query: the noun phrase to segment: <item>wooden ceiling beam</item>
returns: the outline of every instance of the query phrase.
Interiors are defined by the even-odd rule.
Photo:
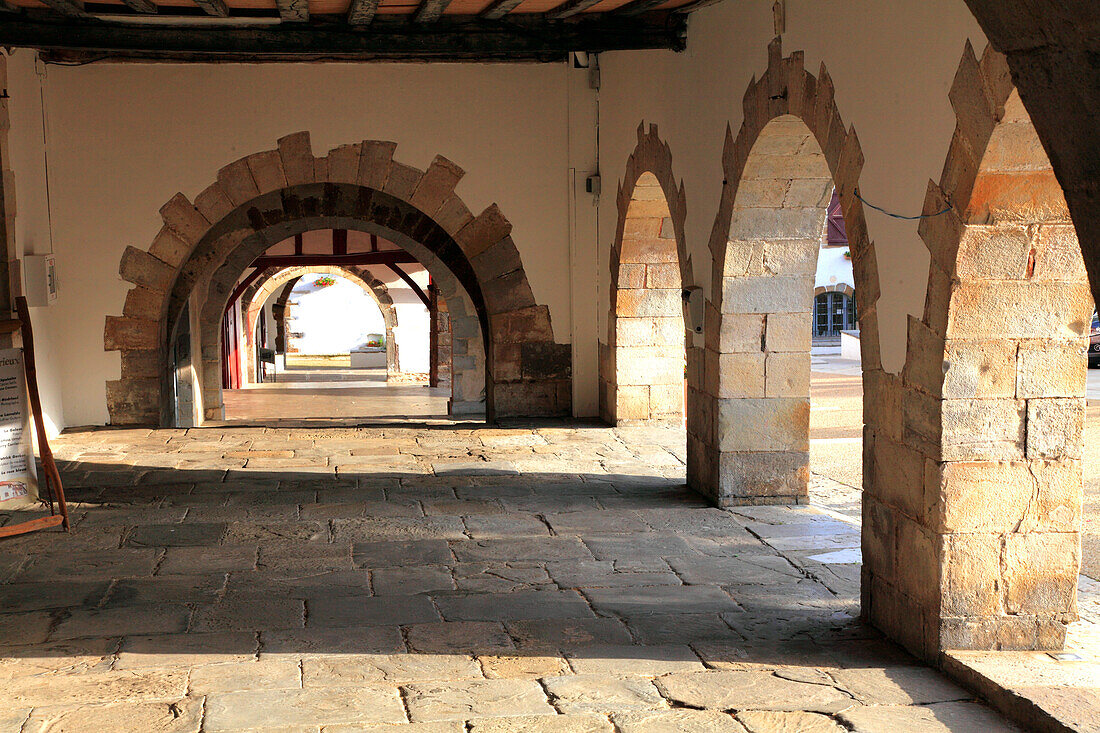
[[[370,24],[373,20],[380,0],[351,0],[346,18],[348,24],[365,26]]]
[[[420,23],[433,23],[439,20],[442,15],[451,2],[451,0],[423,0],[414,15],[413,22]]]
[[[487,23],[482,19],[444,16],[432,24],[409,23],[407,18],[378,17],[369,26],[284,24],[258,27],[222,26],[213,27],[133,25],[100,20],[13,18],[0,23],[0,45],[43,49],[47,61],[88,61],[96,59],[138,59],[206,62],[217,61],[310,61],[319,59],[374,60],[526,60],[555,61],[564,59],[571,50],[582,49],[594,52],[635,49],[660,49],[683,50],[686,37],[686,17],[680,14],[654,13],[628,18],[609,13],[578,18],[568,23],[551,22],[540,16],[512,15],[506,23]],[[206,4],[222,0],[195,0]]]
[[[521,4],[524,0],[495,0],[481,12],[480,17],[489,20],[498,20],[509,14],[513,10]]]
[[[139,13],[148,14],[156,14],[159,10],[158,6],[150,0],[122,0],[126,6]]]
[[[276,4],[280,17],[283,22],[309,22],[309,13],[308,0],[276,0]]]
[[[225,0],[192,0],[196,5],[209,15],[216,17],[220,17],[224,18],[229,16],[229,10],[224,1]]]
[[[634,0],[615,9],[611,12],[618,15],[625,16],[635,16],[652,10],[668,1],[669,0]]]
[[[42,0],[43,4],[59,14],[74,18],[86,18],[91,16],[84,10],[84,4],[82,0]]]
[[[546,17],[556,20],[565,19],[581,13],[601,1],[599,0],[565,0],[567,1],[552,10],[545,13]]]

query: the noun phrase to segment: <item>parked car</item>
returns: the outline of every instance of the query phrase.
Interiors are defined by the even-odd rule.
[[[1100,365],[1100,316],[1094,313],[1090,328],[1088,348],[1087,347],[1088,368],[1094,368]]]

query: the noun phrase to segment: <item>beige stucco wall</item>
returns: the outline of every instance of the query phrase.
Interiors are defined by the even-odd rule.
[[[968,37],[980,55],[987,42],[962,0],[932,0],[901,3],[878,0],[787,0],[783,51],[805,50],[805,68],[816,76],[823,61],[834,81],[837,105],[847,124],[856,126],[866,161],[861,178],[861,194],[872,202],[901,214],[920,214],[929,178],[938,181],[956,120],[947,95]],[[608,192],[612,192],[636,143],[635,129],[642,120],[659,125],[661,138],[671,145],[675,175],[685,181],[687,204],[686,236],[699,284],[710,294],[709,240],[722,186],[721,155],[727,123],[735,135],[742,122],[742,97],[754,75],[759,77],[767,67],[767,45],[774,35],[771,3],[728,0],[691,15],[687,51],[681,55],[664,52],[604,53],[600,107],[601,167]],[[883,297],[878,306],[885,369],[899,371],[904,359],[906,314],[921,315],[927,280],[928,252],[918,237],[916,222],[899,221],[868,210],[868,230],[876,246]],[[611,196],[600,209],[601,303],[607,303],[608,258],[617,216]],[[599,308],[600,319],[606,319],[606,308]]]
[[[316,154],[338,145],[372,138],[398,141],[396,160],[423,169],[440,153],[467,170],[456,191],[476,214],[495,201],[510,221],[536,300],[549,306],[557,340],[568,343],[571,319],[568,280],[569,70],[565,64],[377,64],[219,65],[94,64],[82,67],[46,66],[41,88],[45,109],[51,225],[39,214],[21,220],[21,236],[27,242],[52,242],[63,278],[60,296],[46,319],[66,326],[55,347],[58,363],[67,364],[44,390],[65,410],[60,420],[69,425],[103,423],[107,418],[103,383],[119,376],[119,354],[103,352],[103,316],[120,313],[127,288],[116,272],[126,245],[146,249],[161,225],[157,209],[179,190],[192,197],[212,182],[218,169],[246,154],[273,148],[278,137],[299,130],[310,130]],[[35,151],[27,149],[14,166],[20,198],[45,200],[45,188],[35,180]],[[29,70],[11,82],[13,100],[41,94],[29,52],[17,52]],[[30,104],[16,123],[25,142],[35,134]],[[590,148],[596,131],[589,128],[590,141],[572,141]],[[36,133],[41,137],[41,109]]]

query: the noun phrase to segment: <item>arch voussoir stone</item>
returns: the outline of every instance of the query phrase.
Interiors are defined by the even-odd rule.
[[[280,137],[274,149],[247,155],[219,169],[214,182],[192,201],[179,192],[159,210],[165,225],[149,249],[124,252],[123,275],[136,285],[123,316],[107,316],[104,335],[105,349],[123,351],[123,378],[108,383],[108,407],[113,425],[170,421],[174,412],[167,403],[172,389],[166,361],[168,339],[186,305],[195,298],[202,329],[217,334],[225,300],[244,267],[267,247],[307,228],[379,229],[392,234],[431,269],[446,303],[451,332],[453,402],[468,410],[484,401],[490,417],[568,414],[571,404],[571,347],[555,342],[548,309],[536,303],[511,235],[512,226],[494,203],[475,218],[454,191],[464,172],[451,160],[437,155],[425,172],[395,161],[395,142],[370,140],[339,146],[320,157],[314,155],[308,131]],[[205,413],[216,418],[220,406],[219,337],[191,335],[201,341],[201,379],[207,389]],[[476,384],[475,374],[487,374],[487,386]],[[160,372],[156,380],[142,376],[154,371]],[[151,369],[153,351],[161,355]]]

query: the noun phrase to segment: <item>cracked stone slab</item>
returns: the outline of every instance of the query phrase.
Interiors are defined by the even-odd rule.
[[[444,618],[449,621],[479,621],[568,618],[586,618],[595,615],[582,597],[574,591],[534,590],[509,593],[479,593],[473,594],[435,595],[435,602]]]
[[[39,707],[33,711],[22,728],[17,728],[25,733],[102,733],[106,731],[141,731],[145,733],[199,733],[202,722],[202,698],[183,698],[170,702],[117,703],[92,707],[68,705]],[[4,730],[17,730],[6,726]],[[4,720],[0,714],[0,724]]]
[[[352,547],[352,559],[358,567],[380,568],[429,565],[451,565],[454,561],[449,544],[444,540],[411,540],[405,541],[391,540],[380,542],[355,542]]]
[[[336,627],[423,623],[440,620],[440,616],[430,600],[424,596],[395,596],[377,597],[334,597],[309,599],[307,603],[308,613],[308,626],[313,627]]]
[[[187,691],[188,670],[149,669],[137,670],[90,672],[81,674],[15,678],[4,683],[5,705],[9,707],[34,707],[55,705],[60,699],[71,705],[110,702],[149,701],[175,701],[185,696]]]
[[[741,711],[736,714],[737,720],[751,733],[845,733],[846,729],[829,716],[820,713],[765,711]]]
[[[681,645],[643,646],[635,645],[603,645],[589,647],[569,653],[568,657],[570,665],[577,674],[599,674],[623,676],[645,676],[652,677],[679,672],[703,671],[705,667],[689,646]]]
[[[715,614],[740,610],[729,596],[719,588],[711,586],[675,586],[671,587],[632,587],[605,589],[584,589],[584,594],[588,597],[596,611],[602,614],[611,614],[629,618],[634,616],[676,614]]]
[[[413,625],[407,628],[407,638],[410,651],[424,653],[450,653],[471,654],[515,649],[513,641],[500,622],[444,622]]]
[[[589,646],[603,644],[633,644],[632,638],[626,627],[620,620],[611,618],[588,618],[586,619],[554,619],[531,621],[508,621],[507,626],[520,648],[527,650],[552,649],[556,650],[582,649]]]
[[[714,711],[692,710],[672,710],[655,712],[614,714],[613,718],[618,733],[746,733],[745,727],[727,713]],[[766,733],[784,733],[768,729]]]
[[[603,675],[574,675],[545,678],[541,681],[551,696],[554,706],[565,713],[605,713],[646,710],[667,709],[667,704],[651,680],[640,678],[620,678]]]
[[[223,664],[216,664],[197,667],[192,670],[190,684],[190,694],[197,696],[248,690],[259,690],[300,689],[302,685],[299,664],[292,660],[265,660]]]
[[[142,547],[199,546],[217,544],[226,533],[227,525],[223,523],[185,523],[181,524],[152,524],[135,527],[128,533],[124,545],[130,547]]]
[[[405,648],[399,627],[395,625],[334,628],[313,628],[286,630],[262,631],[260,635],[261,641],[260,658],[278,656],[295,659],[338,654],[383,654],[404,652]]]
[[[301,628],[304,624],[304,604],[303,600],[251,595],[227,595],[216,604],[200,606],[196,609],[191,629],[195,631],[243,631],[267,629],[286,629]]]
[[[59,624],[51,634],[51,640],[57,640],[114,635],[135,635],[159,633],[181,633],[187,630],[192,613],[188,606],[181,604],[152,604],[74,609],[70,616]]]
[[[455,654],[405,654],[386,655],[351,655],[309,658],[302,661],[302,679],[304,687],[349,687],[372,682],[386,682],[400,685],[408,683],[482,678],[481,666],[470,656]]]
[[[206,711],[203,733],[218,733],[251,729],[276,729],[289,726],[323,726],[333,724],[348,724],[401,723],[407,721],[397,687],[369,685],[350,688],[325,688],[294,690],[260,690],[213,694],[206,697]]]
[[[219,545],[215,547],[171,547],[167,549],[163,560],[157,570],[158,576],[170,574],[193,574],[197,568],[212,572],[250,571],[255,569],[258,552],[257,545]]]
[[[405,696],[409,711],[410,720],[414,722],[440,720],[463,720],[480,717],[535,715],[549,715],[557,713],[550,705],[542,688],[534,680],[473,680],[464,682],[430,683],[418,683],[405,686]]]
[[[657,681],[662,693],[673,703],[700,709],[729,710],[753,709],[787,711],[807,711],[833,713],[851,706],[854,702],[851,697],[831,686],[789,680],[764,671],[708,671],[664,676]]]
[[[123,639],[114,670],[161,667],[195,667],[210,664],[236,663],[252,661],[260,647],[255,632],[222,632],[218,633],[198,633],[131,636]]]
[[[837,683],[861,702],[868,705],[920,705],[945,702],[971,700],[975,696],[929,668],[910,666],[902,667],[840,669],[830,672]]]
[[[590,714],[529,716],[480,719],[470,720],[470,733],[615,733],[615,729],[606,716]]]
[[[1019,733],[1020,729],[1008,723],[990,709],[982,705],[974,703],[955,702],[934,704],[927,706],[857,706],[839,713],[838,718],[854,733],[879,733],[884,730],[893,733],[957,733],[961,731],[980,731],[984,733]]]
[[[558,560],[583,559],[592,560],[592,555],[578,539],[546,537],[547,538],[528,538],[468,541],[452,543],[452,548],[459,561],[466,562],[488,561],[505,562],[532,560],[547,562]]]
[[[444,566],[423,566],[418,567],[388,568],[373,570],[371,575],[374,594],[378,596],[421,594],[436,591],[454,591],[455,583],[449,568]]]

